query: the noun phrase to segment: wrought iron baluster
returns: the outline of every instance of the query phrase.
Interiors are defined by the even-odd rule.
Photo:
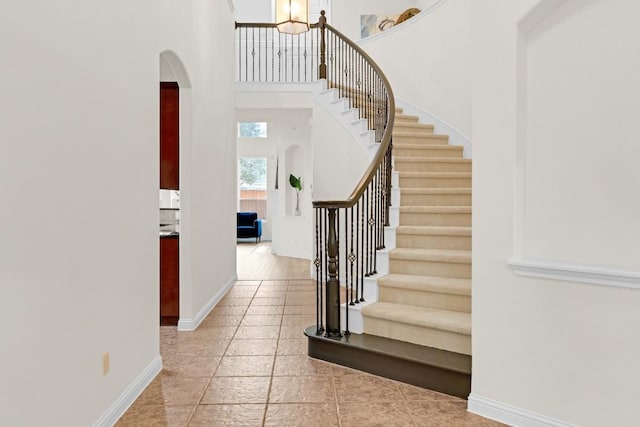
[[[328,273],[327,265],[328,260],[327,249],[328,242],[327,235],[327,212],[326,208],[321,210],[322,224],[322,234],[323,238],[322,247],[324,252],[322,269],[323,268],[322,274],[321,289],[321,300],[320,305],[322,314],[322,327],[323,331],[326,330],[325,326],[326,324],[327,318],[324,308],[323,310],[325,295],[322,290],[326,290],[326,287],[328,279]]]
[[[354,207],[349,208],[350,214],[350,236],[349,234],[350,242],[350,246],[348,258],[350,270],[349,295],[349,305],[354,305],[354,265],[356,261],[356,257],[354,249]],[[348,324],[348,316],[347,318],[347,326]]]
[[[262,40],[261,35],[261,30],[259,27],[258,32],[258,44],[257,48],[258,52],[258,81],[262,81],[261,75],[262,61],[261,50],[262,45],[261,40]]]
[[[319,77],[321,79],[327,79],[326,54],[326,16],[323,10],[319,21],[320,31],[320,54]]]
[[[377,274],[377,261],[378,231],[379,231],[377,226],[378,220],[377,214],[378,210],[379,190],[379,174],[377,171],[373,181],[374,192],[372,201],[373,205],[371,221],[372,231],[373,245],[372,243],[373,256],[372,275]]]

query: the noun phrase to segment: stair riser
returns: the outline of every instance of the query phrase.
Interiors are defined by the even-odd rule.
[[[369,334],[395,339],[421,345],[433,347],[464,354],[471,355],[471,337],[467,335],[450,332],[414,325],[399,323],[381,319],[364,316],[364,330]]]
[[[445,277],[460,278],[471,278],[471,263],[454,263],[435,261],[396,259],[391,258],[389,268],[390,273],[397,273],[417,275]]]
[[[435,162],[437,161],[426,162],[412,161],[408,162],[396,159],[394,163],[395,169],[400,172],[471,172],[471,162]]]
[[[401,173],[399,180],[399,185],[403,188],[471,188],[472,184],[471,178],[444,178],[422,177],[403,177]]]
[[[471,214],[432,213],[414,213],[400,212],[399,217],[399,225],[434,226],[471,226]]]
[[[433,137],[428,134],[420,135],[421,136],[415,135],[409,136],[403,135],[399,135],[393,134],[393,142],[401,144],[402,143],[408,143],[429,145],[448,146],[448,138]],[[398,155],[394,149],[394,155]]]
[[[408,289],[396,288],[381,286],[379,292],[379,299],[383,302],[389,302],[408,305],[426,307],[447,310],[457,311],[471,313],[471,296],[439,293],[428,291],[423,291]]]
[[[397,247],[397,236],[395,230],[395,228],[391,227],[384,227],[385,248],[389,250],[393,249]]]
[[[347,316],[346,310],[348,309],[349,327],[349,332],[361,334],[364,332],[363,317],[361,313],[361,308],[358,304],[353,306],[346,304],[341,304],[340,308],[341,326],[341,330],[346,330],[347,328],[346,322]]]
[[[435,249],[450,249],[471,250],[471,236],[453,236],[431,235],[403,234],[396,234],[396,247],[400,248]]]
[[[471,206],[471,194],[413,194],[401,193],[402,206]]]
[[[400,223],[400,211],[398,206],[396,205],[394,206],[392,205],[389,210],[389,215],[390,225],[393,226],[398,226]]]
[[[437,157],[458,158],[462,158],[463,150],[456,147],[444,146],[435,148],[427,146],[415,147],[410,147],[394,146],[393,151],[393,155],[404,157]]]

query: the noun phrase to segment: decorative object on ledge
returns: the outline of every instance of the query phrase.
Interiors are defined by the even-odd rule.
[[[415,16],[421,12],[420,9],[416,8],[410,8],[406,10],[401,14],[399,16],[395,22],[395,26]]]
[[[308,0],[276,0],[276,10],[275,12],[277,28],[280,33],[293,34],[298,34],[303,33],[309,30],[309,9]]]
[[[388,30],[401,23],[411,18],[421,12],[421,10],[417,8],[411,8],[398,15],[381,15],[369,14],[360,16],[361,38],[363,39],[372,35]]]
[[[296,204],[294,214],[298,217],[301,213],[299,207],[299,194],[301,190],[302,192],[302,184],[301,177],[296,177],[292,174],[290,174],[289,181],[290,185],[296,190]]]
[[[399,15],[380,15],[369,14],[365,15],[360,15],[361,33],[361,38],[365,38],[375,34],[389,29],[393,27],[398,19]]]

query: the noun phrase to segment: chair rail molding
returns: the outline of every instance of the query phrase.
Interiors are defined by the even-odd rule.
[[[513,258],[506,261],[506,263],[516,275],[523,276],[592,284],[606,286],[636,289],[640,289],[640,271],[635,271],[616,269],[605,266],[592,266],[586,265],[554,262],[552,261],[523,257],[525,258]]]

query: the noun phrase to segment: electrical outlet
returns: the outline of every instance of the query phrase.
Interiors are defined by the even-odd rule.
[[[103,375],[107,375],[109,371],[110,367],[110,356],[109,352],[105,352],[102,357],[103,373]]]

